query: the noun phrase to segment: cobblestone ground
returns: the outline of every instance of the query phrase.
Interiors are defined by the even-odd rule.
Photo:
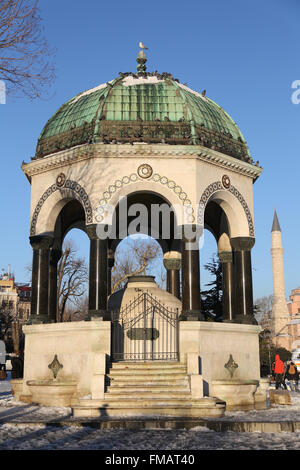
[[[51,408],[15,402],[11,394],[10,373],[7,380],[0,382],[0,450],[128,450],[242,450],[300,450],[300,433],[266,433],[254,432],[250,433],[224,432],[216,432],[204,427],[199,427],[188,430],[159,429],[151,430],[124,430],[106,429],[102,430],[90,427],[83,427],[73,424],[62,426],[55,425],[55,423],[69,420],[71,416],[71,408]],[[230,421],[300,421],[300,393],[293,393],[292,398],[292,405],[273,407],[265,411],[239,412],[226,413],[224,419]],[[52,426],[45,426],[45,422],[49,423],[54,422]]]
[[[100,430],[86,427],[80,428],[75,426],[55,427],[46,427],[42,425],[17,425],[5,424],[0,426],[0,450],[7,450],[176,450],[208,450],[212,449],[227,450],[300,450],[300,433],[251,433],[219,432],[211,431],[206,428],[197,428],[189,430],[155,430],[139,431],[117,430]]]

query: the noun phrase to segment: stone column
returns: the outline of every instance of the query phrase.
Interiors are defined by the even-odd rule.
[[[223,251],[219,253],[219,258],[222,264],[222,301],[223,317],[223,321],[232,321],[234,316],[234,294],[233,271],[233,258],[232,251]]]
[[[50,248],[49,265],[49,283],[48,290],[49,288],[48,301],[48,308],[49,322],[57,323],[57,300],[58,302],[57,295],[57,265],[62,253],[61,250]]]
[[[32,277],[31,311],[31,314],[29,320],[30,323],[48,323],[49,319],[48,301],[49,283],[49,261],[50,247],[52,246],[54,239],[50,236],[37,235],[30,237],[30,242],[32,246],[33,250]]]
[[[233,255],[234,281],[235,286],[234,293],[235,291],[234,310],[234,322],[238,323],[253,324],[257,324],[257,323],[253,314],[253,298],[252,277],[251,254],[251,250],[255,243],[255,239],[251,237],[236,237],[231,239],[231,244],[234,250]]]
[[[176,297],[180,299],[180,278],[181,258],[181,254],[175,251],[171,251],[164,254],[163,262],[167,272],[167,291]]]
[[[190,225],[187,230],[183,229],[182,248],[182,314],[180,320],[195,321],[201,321],[201,310],[200,287],[200,277],[199,254],[199,242],[198,237],[192,235],[192,229]]]
[[[109,249],[108,252],[108,275],[107,288],[108,296],[112,295],[111,294],[112,284],[112,269],[114,265],[115,258],[115,254],[113,250]]]
[[[108,272],[107,268],[108,248],[108,239],[99,239],[97,236],[96,229],[97,225],[87,225],[87,233],[90,239],[90,252],[89,275],[89,318],[93,317],[105,320],[108,319],[107,304],[107,276]]]

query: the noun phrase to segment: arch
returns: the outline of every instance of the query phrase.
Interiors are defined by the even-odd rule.
[[[69,199],[64,205],[56,217],[54,229],[54,246],[61,250],[65,238],[69,232],[73,229],[78,229],[86,233],[85,216],[84,208],[79,200],[75,199]]]
[[[204,191],[201,196],[197,214],[197,221],[199,225],[204,226],[204,219],[205,207],[209,201],[214,201],[219,204],[226,214],[228,220],[230,233],[231,237],[240,235],[240,233],[234,233],[239,232],[246,234],[247,230],[249,237],[254,237],[254,225],[250,210],[245,200],[242,195],[233,185],[229,184],[225,186],[222,182],[216,181],[208,186]]]
[[[60,185],[58,179],[57,182],[53,184],[44,192],[39,201],[34,211],[31,222],[30,232],[30,236],[34,236],[36,234],[36,230],[38,218],[42,208],[51,195],[59,191],[61,197],[57,198],[56,204],[52,205],[51,210],[58,214],[61,210],[65,204],[67,202],[73,199],[77,199],[82,205],[85,212],[86,224],[92,223],[93,219],[93,213],[91,204],[88,196],[86,192],[82,186],[75,181],[70,180],[66,180],[62,186]]]
[[[169,205],[173,207],[179,226],[185,219],[188,223],[192,223],[195,221],[194,210],[192,203],[186,192],[174,181],[165,176],[162,176],[157,173],[153,174],[147,178],[140,176],[139,172],[123,176],[111,183],[103,193],[99,201],[99,205],[95,211],[95,218],[98,223],[102,223],[107,216],[107,205],[116,206],[120,197],[127,196],[133,192],[146,191],[158,194],[165,198]]]

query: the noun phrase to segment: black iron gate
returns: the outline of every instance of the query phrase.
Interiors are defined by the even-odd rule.
[[[113,361],[138,361],[161,360],[178,360],[178,309],[172,309],[168,308],[147,292],[143,292],[121,310],[112,312],[112,357]]]

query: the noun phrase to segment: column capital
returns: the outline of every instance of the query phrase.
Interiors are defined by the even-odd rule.
[[[86,232],[90,240],[108,240],[108,239],[111,234],[111,232],[112,226],[107,224],[88,224],[90,225],[86,225]]]
[[[180,253],[176,251],[169,251],[164,254],[163,261],[164,266],[166,269],[167,270],[179,270],[181,267],[181,253]]]
[[[232,263],[233,259],[232,251],[222,251],[218,253],[218,256],[222,264],[223,263]]]
[[[45,235],[39,235],[31,236],[29,237],[32,248],[36,250],[39,249],[49,249],[53,246],[54,240],[54,236],[49,234]]]
[[[86,232],[89,238],[92,239],[98,239],[97,232],[97,224],[89,224],[91,225],[86,225]]]
[[[235,237],[230,239],[231,244],[235,251],[250,251],[253,247],[255,243],[255,238],[253,237]]]

